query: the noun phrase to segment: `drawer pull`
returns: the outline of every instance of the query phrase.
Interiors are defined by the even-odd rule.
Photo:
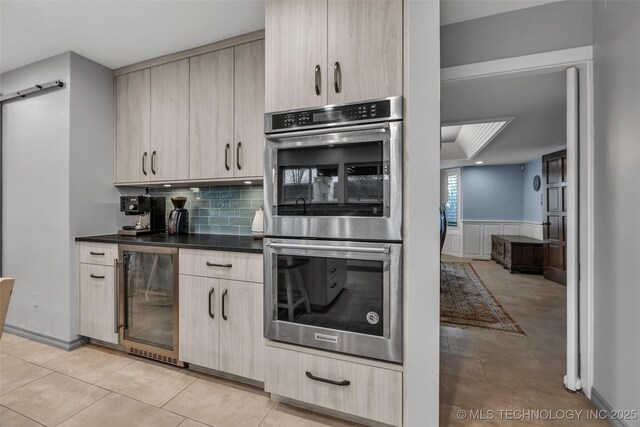
[[[333,268],[330,270],[330,274],[332,274],[336,272],[337,270],[337,268]]]
[[[349,386],[350,384],[350,380],[336,381],[315,376],[308,371],[305,372],[305,373],[307,377],[315,381],[323,382],[326,383],[338,386]]]
[[[97,256],[103,256],[106,254],[103,252],[96,252],[92,251],[91,250],[90,255]]]
[[[210,267],[214,267],[231,268],[232,266],[232,264],[220,264],[216,263],[206,262],[206,265]]]
[[[103,279],[106,277],[103,275],[98,276],[100,275],[98,275],[90,274],[90,277],[96,279]]]
[[[335,288],[337,285],[337,283],[332,283],[330,286],[331,289]]]

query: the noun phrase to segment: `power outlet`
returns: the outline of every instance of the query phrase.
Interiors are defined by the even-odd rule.
[[[32,301],[33,307],[39,307],[38,296],[39,295],[38,292],[33,292],[32,295]]]

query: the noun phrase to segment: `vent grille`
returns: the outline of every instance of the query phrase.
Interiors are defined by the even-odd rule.
[[[183,362],[175,358],[174,358],[148,351],[132,347],[129,349],[129,353],[143,357],[151,359],[181,367],[185,365]]]

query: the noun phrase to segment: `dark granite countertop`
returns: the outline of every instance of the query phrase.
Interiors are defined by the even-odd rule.
[[[140,245],[164,247],[173,247],[189,249],[216,250],[238,252],[259,253],[263,253],[263,244],[262,240],[256,240],[251,236],[224,235],[204,234],[172,235],[163,233],[136,236],[127,236],[115,234],[75,237],[77,242],[88,242],[121,244]]]

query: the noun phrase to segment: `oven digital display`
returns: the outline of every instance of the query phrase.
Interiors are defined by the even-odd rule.
[[[322,112],[313,114],[313,121],[316,122],[333,121],[342,119],[342,111],[340,110],[330,110]]]

